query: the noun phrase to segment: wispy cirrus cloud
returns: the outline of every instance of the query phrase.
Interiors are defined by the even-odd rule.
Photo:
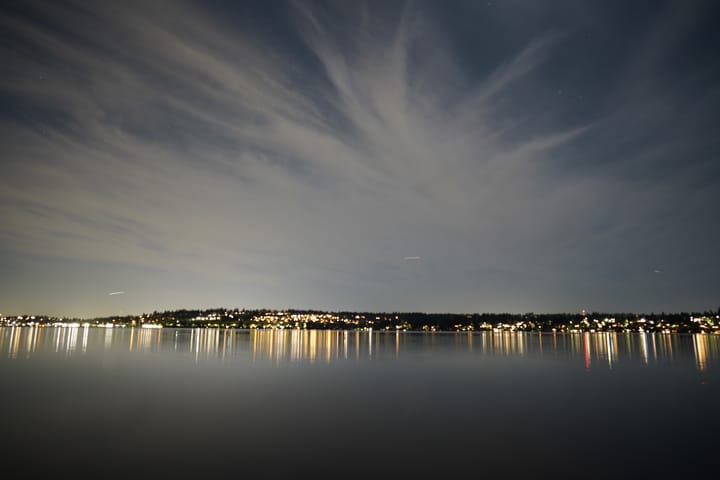
[[[442,29],[413,7],[387,16],[349,6],[320,9],[303,4],[291,5],[287,29],[302,43],[290,45],[244,27],[234,29],[200,5],[189,3],[70,3],[37,4],[1,17],[6,39],[3,56],[10,59],[0,87],[10,100],[11,114],[2,119],[0,131],[7,146],[0,192],[0,211],[7,227],[0,234],[3,251],[32,257],[45,256],[131,267],[154,268],[156,281],[186,293],[186,301],[270,305],[296,304],[323,307],[470,310],[523,308],[548,293],[543,287],[531,292],[547,275],[572,284],[588,265],[601,269],[605,256],[631,256],[634,250],[618,248],[589,261],[599,250],[596,234],[612,242],[644,217],[658,214],[634,203],[643,195],[663,200],[666,184],[652,185],[637,195],[606,170],[584,177],[564,168],[583,145],[591,158],[605,151],[594,139],[604,137],[611,152],[615,133],[627,124],[611,125],[601,117],[586,116],[582,121],[538,123],[546,112],[532,105],[508,105],[537,88],[537,78],[567,43],[567,34],[543,30],[476,79],[463,65],[462,52],[453,52]],[[223,292],[214,296],[189,288],[177,279],[189,276],[205,279]],[[396,260],[409,250],[421,254],[423,269],[410,271]],[[606,207],[624,210],[617,215],[605,215]],[[432,290],[437,303],[426,300]]]

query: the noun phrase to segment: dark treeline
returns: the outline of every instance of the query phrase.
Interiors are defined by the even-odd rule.
[[[4,317],[1,322],[6,325],[49,324],[57,322],[77,321],[97,325],[111,323],[130,326],[144,324],[154,324],[169,327],[287,328],[340,329],[368,329],[385,330],[392,329],[434,331],[512,330],[527,331],[626,331],[713,332],[720,331],[720,311],[662,313],[605,313],[601,312],[577,313],[475,313],[471,314],[406,312],[369,312],[306,310],[247,309],[212,308],[208,309],[180,309],[136,315],[99,317],[87,320],[65,319],[43,316],[26,316]]]
[[[593,331],[661,331],[684,332],[714,331],[720,328],[719,311],[660,313],[606,313],[602,312],[574,313],[482,313],[464,314],[450,313],[330,311],[299,309],[240,309],[213,308],[209,309],[183,309],[128,316],[114,316],[89,319],[90,324],[113,323],[133,325],[148,323],[172,327],[208,327],[263,328],[270,327],[332,329],[354,329],[359,328],[443,331],[500,329],[505,330],[537,331],[570,330]],[[36,319],[39,324],[43,319]]]

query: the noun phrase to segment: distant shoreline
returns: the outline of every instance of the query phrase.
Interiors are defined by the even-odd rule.
[[[67,318],[37,315],[0,316],[0,326],[55,326],[130,327],[134,326],[155,327],[265,329],[269,328],[280,329],[350,330],[439,332],[446,331],[519,331],[552,332],[641,332],[678,333],[720,333],[720,311],[645,314],[584,312],[580,313],[537,314],[533,313],[519,314],[497,313],[454,314],[406,312],[378,313],[370,312],[334,312],[311,310],[229,309],[218,308],[199,310],[177,310],[135,315],[113,316],[88,319]]]

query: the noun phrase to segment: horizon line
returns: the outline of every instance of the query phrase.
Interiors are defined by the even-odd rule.
[[[600,314],[607,315],[672,315],[702,313],[713,313],[720,314],[720,307],[716,309],[669,311],[624,311],[594,310],[538,312],[532,311],[519,312],[501,311],[484,311],[466,312],[403,310],[373,310],[339,309],[305,308],[292,307],[286,308],[264,307],[205,307],[178,308],[130,313],[107,314],[92,316],[81,316],[46,314],[30,314],[26,313],[5,315],[0,312],[0,318],[23,317],[69,318],[83,320],[89,320],[114,317],[135,317],[160,313],[184,311],[198,311],[202,312],[213,311],[247,311],[302,312],[339,313],[394,314],[450,315],[510,315],[514,316],[531,315],[545,316],[550,315],[581,315],[588,316]]]

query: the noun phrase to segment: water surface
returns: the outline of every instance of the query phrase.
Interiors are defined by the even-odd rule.
[[[68,471],[89,476],[276,477],[298,476],[383,478],[392,476],[513,478],[551,475],[556,478],[679,478],[715,474],[720,423],[717,412],[720,395],[720,337],[709,335],[585,333],[573,334],[485,333],[439,333],[279,330],[0,327],[0,367],[3,455],[7,468],[15,464],[30,476]]]

